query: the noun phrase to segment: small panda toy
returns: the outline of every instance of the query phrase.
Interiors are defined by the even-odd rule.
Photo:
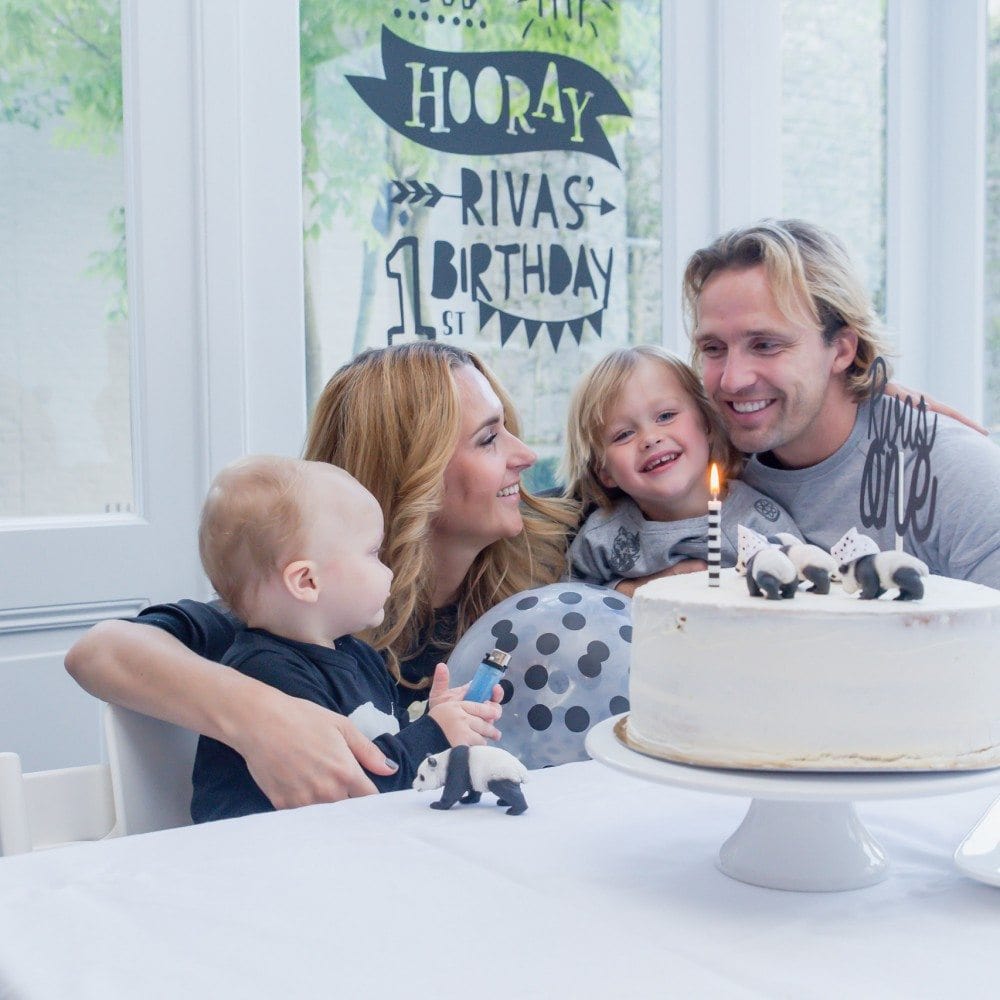
[[[838,579],[838,564],[836,559],[828,552],[818,546],[804,542],[789,533],[778,533],[774,538],[779,543],[781,551],[786,554],[795,567],[799,580],[813,584],[808,592],[823,595],[829,594],[831,580]]]
[[[419,791],[445,787],[441,799],[432,803],[430,808],[447,810],[458,801],[464,804],[479,803],[482,793],[489,791],[497,796],[499,806],[508,806],[507,815],[519,815],[528,808],[519,785],[527,780],[528,772],[522,763],[510,753],[498,747],[460,745],[441,753],[428,756],[420,765],[413,783],[413,788]]]
[[[773,600],[794,597],[799,581],[797,570],[790,558],[781,549],[774,547],[765,547],[756,552],[746,563],[746,578],[750,596],[756,597],[764,594],[766,599]]]
[[[927,565],[915,557],[904,552],[892,551],[881,551],[873,554],[866,554],[840,567],[845,592],[854,593],[860,589],[860,599],[865,600],[877,599],[889,589],[898,588],[899,593],[895,600],[920,600],[925,593],[921,578],[929,574]]]

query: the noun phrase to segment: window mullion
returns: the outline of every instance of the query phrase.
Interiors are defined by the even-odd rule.
[[[720,0],[716,50],[718,61],[718,221],[722,230],[779,214],[781,207],[781,0],[757,0],[753,4],[740,0]]]
[[[888,118],[888,322],[898,334],[902,358],[896,368],[902,380],[980,419],[983,411],[983,282],[985,142],[985,74],[986,0],[973,0],[945,5],[926,0],[890,0],[888,10],[889,45]]]

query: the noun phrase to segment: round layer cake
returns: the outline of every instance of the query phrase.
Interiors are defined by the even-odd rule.
[[[625,726],[627,742],[635,749],[666,759],[715,767],[780,770],[952,770],[1000,767],[1000,590],[937,576],[925,578],[925,597],[920,601],[862,600],[834,585],[827,596],[801,590],[791,599],[773,601],[749,596],[745,578],[724,570],[719,588],[709,588],[706,572],[665,578],[639,588],[633,599],[633,639],[630,675],[630,713]]]

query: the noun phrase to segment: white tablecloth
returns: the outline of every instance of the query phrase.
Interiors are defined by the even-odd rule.
[[[966,878],[953,866],[952,851],[997,794],[990,789],[937,798],[858,804],[859,813],[893,862],[886,882],[846,893],[797,893],[757,888],[732,880],[715,869],[717,849],[743,818],[746,800],[653,785],[588,762],[531,773],[524,816],[508,817],[492,798],[445,812],[427,808],[438,793],[403,792],[0,860],[0,996],[17,998],[292,997],[596,997],[995,997],[1000,994],[1000,890]]]

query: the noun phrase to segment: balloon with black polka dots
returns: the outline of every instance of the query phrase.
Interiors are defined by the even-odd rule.
[[[496,647],[511,656],[502,682],[504,712],[499,724],[502,734],[499,745],[521,759],[529,769],[587,759],[583,738],[593,724],[628,710],[628,670],[631,639],[631,600],[611,590],[582,583],[558,583],[517,594],[500,603],[475,622],[460,640],[448,661],[453,685],[469,682],[485,653]]]

